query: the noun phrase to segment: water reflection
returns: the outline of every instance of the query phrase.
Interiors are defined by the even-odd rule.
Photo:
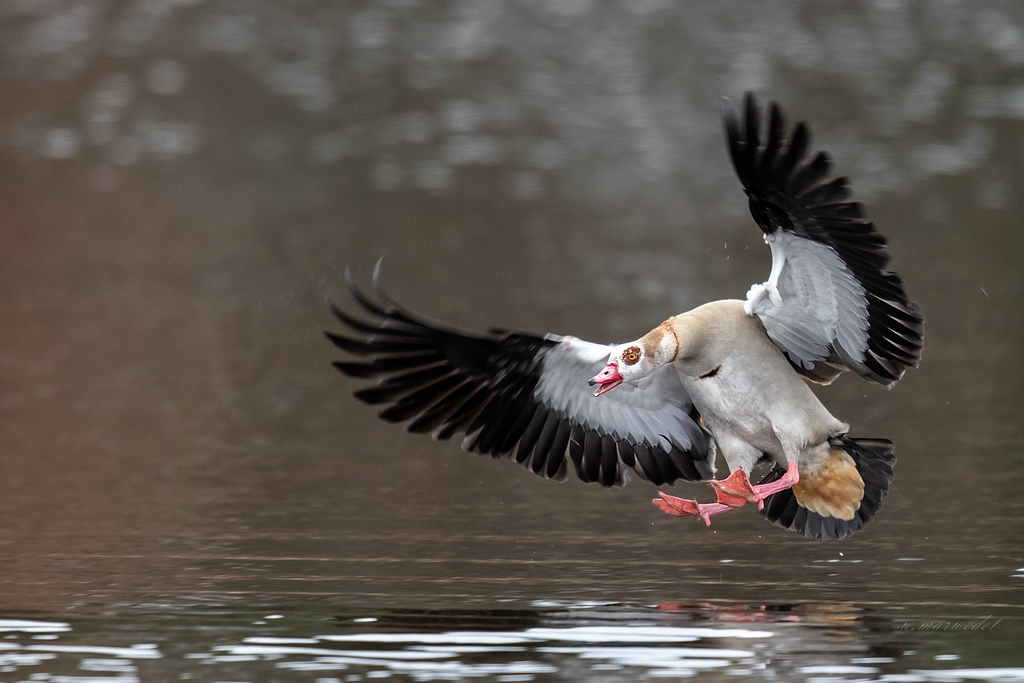
[[[31,673],[27,675],[25,680],[59,683],[135,683],[139,681],[137,661],[142,660],[154,660],[163,657],[155,644],[141,644],[124,647],[58,643],[58,638],[76,636],[69,624],[43,621],[0,619],[0,632],[21,634],[32,639],[29,645],[11,641],[18,636],[8,635],[0,644],[0,673],[21,673],[31,666]],[[40,667],[55,672],[65,671],[76,658],[78,671],[88,672],[83,676],[71,676],[39,671]],[[115,675],[95,675],[95,673]]]
[[[0,627],[29,641],[0,641],[0,666],[4,672],[27,676],[30,680],[69,683],[126,682],[157,678],[182,669],[184,678],[213,680],[242,673],[247,680],[273,675],[276,680],[308,680],[310,674],[354,681],[398,676],[400,680],[584,680],[631,681],[640,678],[702,678],[721,681],[740,676],[769,680],[922,682],[974,680],[1024,681],[1024,668],[974,668],[940,664],[970,656],[968,641],[939,654],[918,650],[921,643],[914,633],[900,629],[900,619],[848,605],[717,606],[708,604],[646,606],[591,602],[551,603],[492,610],[385,610],[372,617],[337,616],[331,632],[313,631],[323,619],[312,613],[269,614],[245,627],[246,612],[178,613],[173,630],[195,632],[161,646],[138,644],[123,646],[97,645],[89,633],[99,622],[63,623],[0,620]],[[66,675],[77,666],[78,676]]]

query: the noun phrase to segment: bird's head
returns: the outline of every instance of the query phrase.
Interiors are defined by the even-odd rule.
[[[593,395],[598,396],[611,390],[625,382],[635,382],[649,376],[664,365],[675,360],[678,347],[678,341],[670,323],[667,321],[638,340],[619,345],[613,348],[604,369],[588,382],[592,386],[598,385]]]

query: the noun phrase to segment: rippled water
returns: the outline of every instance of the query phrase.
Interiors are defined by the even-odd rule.
[[[145,680],[151,677],[214,680],[237,677],[264,680],[369,680],[394,676],[417,681],[482,679],[504,681],[553,680],[624,680],[701,677],[727,681],[737,676],[825,681],[874,680],[913,683],[928,681],[1018,681],[1024,679],[1024,667],[973,667],[962,661],[981,631],[922,636],[921,624],[890,610],[864,610],[848,605],[791,605],[714,607],[708,604],[631,605],[595,602],[564,603],[540,601],[510,609],[393,610],[358,612],[348,611],[330,618],[285,613],[265,614],[196,606],[159,606],[163,627],[113,639],[121,645],[98,644],[87,632],[96,621],[75,624],[24,620],[0,620],[0,632],[14,633],[0,644],[0,671],[34,680],[88,682]],[[1005,626],[1001,621],[993,619],[972,622],[984,630]],[[104,620],[104,631],[126,626],[119,620]],[[139,606],[150,615],[156,606]]]
[[[1024,11],[1000,2],[714,3],[638,1],[285,3],[22,1],[0,4],[0,544],[0,681],[263,680],[623,680],[751,676],[799,681],[1021,681],[1024,675],[1024,279],[1020,197],[1024,191]],[[885,436],[897,443],[896,481],[879,515],[862,534],[836,545],[806,542],[744,510],[716,518],[712,528],[666,517],[649,504],[656,490],[640,480],[612,492],[574,482],[560,485],[384,424],[350,396],[355,384],[332,370],[327,298],[345,303],[344,267],[364,282],[383,253],[385,281],[395,297],[430,316],[475,329],[499,326],[567,333],[602,342],[634,338],[670,315],[714,298],[737,297],[768,274],[769,258],[728,164],[718,120],[718,98],[748,88],[808,122],[892,245],[893,262],[927,315],[924,362],[890,392],[849,377],[818,393],[858,436]],[[681,486],[684,495],[707,497],[706,487]]]

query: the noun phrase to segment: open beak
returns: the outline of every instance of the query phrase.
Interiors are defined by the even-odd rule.
[[[590,386],[599,385],[593,395],[598,396],[609,391],[622,383],[623,379],[616,364],[610,363],[598,374],[589,381]]]

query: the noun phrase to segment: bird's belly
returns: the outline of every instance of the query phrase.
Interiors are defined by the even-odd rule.
[[[820,443],[832,435],[845,431],[846,425],[834,418],[820,402],[807,385],[789,366],[779,353],[780,364],[763,357],[751,361],[734,355],[726,359],[715,372],[693,377],[680,370],[681,381],[710,430],[717,436],[725,431],[763,452],[781,459],[784,455],[779,435],[783,434],[790,440],[809,445]]]
[[[763,452],[781,456],[781,446],[773,428],[771,418],[773,397],[765,392],[752,389],[747,383],[737,382],[735,376],[730,374],[704,379],[683,378],[683,383],[699,412],[713,434],[727,431]]]

